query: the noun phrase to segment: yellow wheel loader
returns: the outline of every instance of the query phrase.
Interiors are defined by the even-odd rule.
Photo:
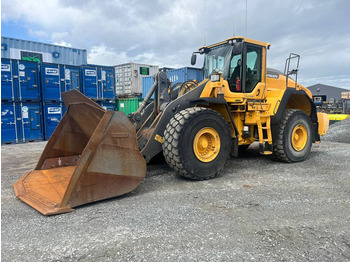
[[[45,215],[57,214],[72,211],[74,207],[88,203],[125,194],[136,188],[145,176],[147,163],[158,154],[163,153],[167,163],[180,175],[190,179],[201,180],[212,178],[223,169],[230,156],[235,156],[254,142],[258,142],[260,153],[285,162],[297,162],[306,159],[313,143],[320,142],[320,136],[327,132],[329,122],[326,114],[317,113],[309,90],[297,83],[297,76],[300,56],[292,53],[286,61],[284,73],[266,67],[266,54],[270,44],[242,37],[233,37],[216,44],[201,47],[198,52],[192,54],[191,63],[195,65],[197,53],[204,56],[204,71],[205,79],[201,83],[190,81],[172,86],[164,71],[154,75],[154,84],[137,111],[127,117],[124,113],[106,111],[79,92],[74,90],[63,94],[67,111],[48,142],[35,169],[23,175],[14,185],[16,196]],[[290,68],[291,61],[295,61],[296,68]],[[151,95],[155,97],[154,101],[150,101]]]

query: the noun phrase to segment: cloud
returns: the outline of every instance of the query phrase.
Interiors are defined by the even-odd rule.
[[[316,79],[333,82],[328,84],[350,86],[348,81],[350,64],[349,50],[350,34],[347,26],[350,2],[346,0],[320,1],[316,0],[285,0],[282,5],[280,0],[259,1],[245,0],[224,0],[220,1],[182,0],[165,1],[161,0],[107,0],[103,1],[91,0],[54,0],[50,1],[36,0],[2,0],[2,21],[17,21],[28,26],[29,35],[40,41],[49,41],[53,43],[68,43],[74,47],[88,49],[88,62],[112,65],[131,61],[172,67],[183,66],[190,66],[190,55],[200,46],[221,41],[233,35],[245,35],[250,38],[272,43],[271,49],[268,54],[268,66],[283,70],[285,60],[292,51],[301,55],[300,76],[307,83]]]

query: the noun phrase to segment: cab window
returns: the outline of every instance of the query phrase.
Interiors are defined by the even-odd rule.
[[[262,58],[262,48],[257,46],[247,44],[246,67],[246,86],[245,90],[247,94],[248,93],[252,92],[255,87],[261,80]]]

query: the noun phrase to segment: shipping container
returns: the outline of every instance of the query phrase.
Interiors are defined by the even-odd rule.
[[[85,95],[90,98],[96,100],[115,100],[115,75],[114,68],[112,67],[93,65],[85,65],[81,67],[82,83],[82,90]]]
[[[153,76],[148,76],[150,77],[144,77],[142,80],[142,98],[145,98],[148,93],[150,90],[154,82],[154,80]],[[154,93],[151,98],[154,99]]]
[[[64,103],[60,102],[43,102],[42,107],[43,115],[44,135],[44,140],[48,140],[54,131],[66,111],[66,109]]]
[[[143,100],[141,98],[135,97],[133,98],[118,98],[117,101],[117,111],[119,111],[123,112],[127,115],[131,113],[136,112],[139,107],[139,106]]]
[[[71,65],[79,66],[87,63],[87,52],[85,49],[81,49],[37,42],[18,39],[11,38],[7,37],[1,37],[1,57],[4,58],[22,60],[30,61],[38,63],[53,63]]]
[[[40,67],[41,75],[41,79],[42,95],[43,101],[62,101],[62,97],[61,93],[64,92],[64,79],[61,78],[61,72],[60,74],[61,69],[59,64],[43,63],[42,63]]]
[[[142,64],[134,63],[126,63],[128,64],[115,65],[115,70],[116,92],[117,96],[132,95],[142,95],[142,78],[152,76],[160,70],[158,66]]]
[[[62,93],[74,89],[80,91],[80,67],[75,66],[55,64],[49,63],[42,63],[40,66],[41,76],[42,98],[43,101],[50,101],[55,102],[62,101]]]
[[[110,111],[116,111],[116,102],[114,101],[101,101],[100,103],[99,101],[99,105],[105,109],[105,110]]]
[[[41,101],[41,94],[39,76],[39,68],[37,63],[20,60],[16,60],[16,65],[17,63],[16,70],[16,75],[13,75],[13,79],[18,78],[17,100],[22,101]]]
[[[17,97],[18,75],[16,69],[16,65],[17,65],[15,61],[11,59],[1,59],[1,98],[3,102],[5,100],[10,101],[14,101]],[[12,77],[15,73],[17,76],[17,78]]]
[[[19,141],[19,121],[17,120],[18,116],[17,109],[15,102],[2,102],[1,105],[1,143],[18,143]]]
[[[76,89],[75,90],[81,91],[81,86],[80,81],[81,83],[80,74],[80,67],[76,66],[67,65],[63,65],[60,67],[61,79],[64,79],[64,92],[65,92]]]
[[[19,137],[21,142],[27,142],[38,141],[43,140],[44,136],[43,135],[42,116],[41,109],[41,102],[18,102],[16,103],[18,115],[17,119],[21,120],[19,124],[20,126],[20,133]]]
[[[200,68],[185,67],[183,68],[176,69],[170,70],[165,70],[167,74],[167,76],[172,83],[172,85],[174,85],[178,83],[182,83],[189,80],[196,80],[199,82],[203,81],[203,70]],[[145,97],[151,88],[154,82],[153,77],[148,77],[145,79],[144,77],[142,84],[143,84],[142,89],[142,98],[146,98]]]
[[[203,71],[201,68],[197,68],[185,67],[183,68],[181,68],[167,71],[167,76],[172,83],[172,85],[176,84],[180,82],[182,83],[189,80],[196,80],[200,83],[203,79]]]

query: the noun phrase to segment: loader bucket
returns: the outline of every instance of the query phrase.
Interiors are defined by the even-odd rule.
[[[63,94],[65,104],[68,110],[50,138],[37,164],[35,170],[25,173],[14,185],[16,196],[29,205],[46,215],[58,214],[73,211],[73,207],[100,200],[122,195],[131,191],[136,188],[145,176],[146,172],[146,163],[138,148],[135,129],[124,113],[105,110],[77,91],[73,90]]]

